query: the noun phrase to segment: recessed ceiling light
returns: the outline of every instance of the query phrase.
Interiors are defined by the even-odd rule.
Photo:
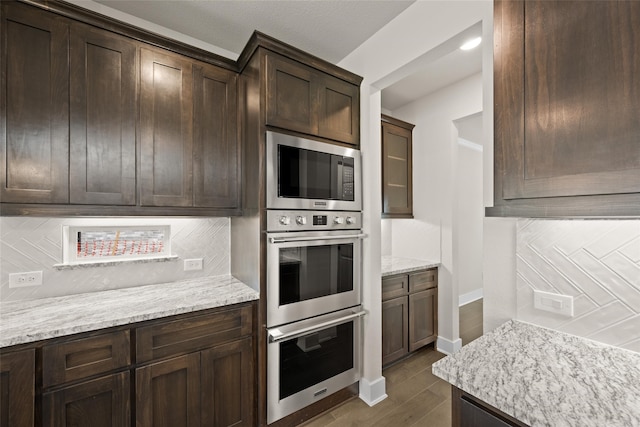
[[[461,50],[470,50],[480,45],[482,38],[480,37],[476,37],[463,43],[460,47]]]

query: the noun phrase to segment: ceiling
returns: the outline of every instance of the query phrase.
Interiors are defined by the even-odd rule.
[[[257,30],[333,63],[339,62],[389,22],[411,5],[416,0],[94,0],[94,2],[177,32],[234,54],[236,59],[254,31]],[[447,49],[440,49],[437,55],[432,55],[411,70],[411,74],[404,76],[382,90],[382,108],[391,111],[481,70],[481,48],[468,52],[459,51],[457,42],[452,39]]]
[[[333,63],[337,63],[413,3],[414,0],[209,0],[96,0],[96,2],[222,48],[239,55],[255,29]]]

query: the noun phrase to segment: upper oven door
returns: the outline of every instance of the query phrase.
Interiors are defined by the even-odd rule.
[[[361,166],[360,152],[357,150],[283,134],[267,131],[267,209],[324,209],[357,211],[361,210]]]
[[[350,307],[360,304],[361,292],[361,269],[362,235],[359,230],[353,231],[344,230],[332,232],[270,233],[268,238],[267,257],[267,327],[277,326]]]

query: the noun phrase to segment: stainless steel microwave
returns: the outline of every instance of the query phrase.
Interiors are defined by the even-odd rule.
[[[271,131],[267,131],[267,209],[299,209],[360,211],[362,207],[361,200],[361,162],[359,150],[348,148]]]

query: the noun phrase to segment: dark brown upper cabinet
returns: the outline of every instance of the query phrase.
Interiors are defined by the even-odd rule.
[[[19,2],[2,2],[2,90],[0,95],[2,146],[2,176],[1,205],[2,215],[206,215],[240,215],[240,149],[237,118],[237,72],[232,62],[95,15],[61,2],[48,3],[48,10]]]
[[[70,42],[70,166],[69,171],[70,204],[121,205],[134,205],[136,201],[136,118],[137,45],[133,40],[75,22],[71,25]]]
[[[69,203],[68,175],[69,163],[69,61],[68,51],[69,29],[68,24],[57,16],[23,5],[2,2],[1,84],[0,107],[0,123],[2,138],[1,177],[2,181],[1,202],[20,203]]]
[[[412,130],[414,125],[382,114],[382,218],[413,218],[412,189]]]
[[[192,62],[186,58],[170,52],[143,48],[141,53],[140,122],[141,164],[141,205],[146,206],[193,206],[193,161],[192,132],[193,103],[192,88],[193,83]]]
[[[140,111],[142,204],[149,206],[174,206],[239,209],[239,148],[237,132],[237,73],[190,59],[167,51],[143,49],[141,56],[141,102]]]
[[[640,42],[640,3],[635,1],[526,1],[496,0],[494,11],[495,52],[494,57],[495,145],[495,207],[486,209],[489,216],[640,216],[640,57],[637,53]]]
[[[193,106],[194,170],[194,205],[198,207],[209,207],[237,209],[240,203],[239,198],[240,189],[239,172],[240,151],[237,121],[237,73],[202,63],[193,66],[194,78]]]
[[[266,124],[272,126],[325,138],[352,145],[359,146],[359,86],[352,84],[291,59],[269,52],[266,56]]]

